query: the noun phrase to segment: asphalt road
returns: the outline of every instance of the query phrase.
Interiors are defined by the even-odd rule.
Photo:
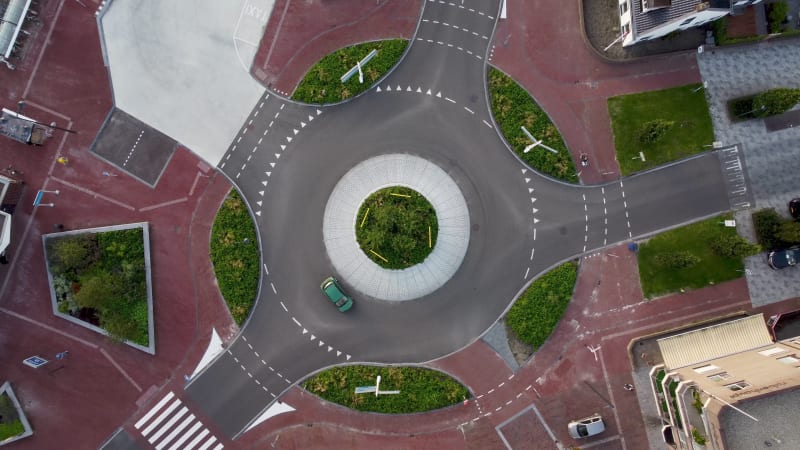
[[[190,397],[227,435],[236,436],[291,384],[324,367],[350,362],[425,362],[457,350],[481,336],[503,313],[521,289],[538,274],[558,263],[594,250],[730,208],[716,153],[602,186],[572,186],[549,179],[524,166],[504,144],[493,126],[485,95],[485,60],[499,4],[495,0],[483,11],[471,11],[454,3],[427,1],[414,43],[402,63],[389,77],[363,96],[341,105],[324,108],[301,106],[268,94],[259,102],[219,166],[239,187],[252,210],[258,226],[264,267],[259,300],[241,335],[230,348],[186,388]],[[450,281],[428,296],[395,304],[353,292],[356,306],[346,314],[339,313],[319,291],[319,282],[334,271],[322,240],[322,218],[329,195],[340,178],[355,165],[372,156],[403,152],[427,159],[446,171],[461,189],[469,209],[471,228],[469,248],[462,264]]]

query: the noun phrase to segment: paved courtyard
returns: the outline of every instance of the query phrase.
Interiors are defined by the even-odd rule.
[[[744,154],[751,197],[755,203],[750,209],[738,212],[736,216],[740,233],[755,241],[750,214],[757,209],[773,208],[788,218],[787,202],[800,194],[800,159],[797,154],[800,149],[800,127],[769,132],[762,120],[732,122],[726,107],[728,100],[775,88],[800,88],[800,39],[787,39],[736,47],[709,49],[698,55],[699,66],[706,89],[716,140],[727,146],[737,144]],[[794,268],[777,271],[769,269],[763,253],[746,259],[748,285],[753,305],[758,306],[800,296],[800,285],[797,281],[800,269]]]

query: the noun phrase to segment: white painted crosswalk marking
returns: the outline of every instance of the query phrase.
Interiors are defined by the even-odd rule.
[[[174,397],[174,393],[171,391],[161,399],[149,412],[138,421],[136,422],[135,427],[136,429],[140,429],[152,416],[156,414],[161,407],[162,407],[170,400]]]
[[[146,437],[149,434],[174,410],[179,406],[180,406],[181,402],[178,398],[174,402],[169,405],[165,411],[161,414],[146,428],[142,431],[142,435]]]
[[[210,433],[207,429],[203,429],[201,433],[198,435],[190,442],[187,445],[183,450],[191,450],[204,438]]]
[[[191,414],[182,422],[168,435],[160,442],[156,446],[156,450],[162,450],[171,442],[177,437],[179,433],[185,429],[191,422],[195,420],[194,414]]]
[[[212,445],[216,442],[216,438],[214,436],[210,436],[212,437],[202,445],[198,450],[206,450]]]
[[[147,440],[152,444],[153,444],[165,433],[184,415],[188,412],[188,408],[184,406],[164,425],[154,434]]]
[[[202,422],[196,422],[193,426],[176,441],[168,450],[176,450],[187,440],[202,426]]]

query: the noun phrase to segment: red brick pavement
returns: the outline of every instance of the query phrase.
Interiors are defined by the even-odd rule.
[[[308,70],[324,56],[340,48],[367,41],[391,38],[410,38],[416,27],[423,0],[353,0],[334,2],[287,0],[277,0],[251,69],[254,76],[267,86],[285,95],[290,95]]]

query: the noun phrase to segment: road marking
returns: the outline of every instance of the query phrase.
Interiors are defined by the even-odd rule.
[[[292,319],[296,324],[296,325],[301,327],[302,326],[300,322],[294,317],[292,317]]]
[[[454,104],[457,102],[447,97],[445,97],[445,101],[446,100]]]
[[[467,107],[466,106],[463,108],[471,114],[474,114],[474,111],[473,111]]]
[[[277,294],[276,288],[275,287],[273,283],[271,282],[270,281],[270,285],[274,293]]]
[[[288,313],[288,310],[284,303],[281,301],[280,300],[280,304],[286,313],[287,311]]]
[[[493,126],[490,124],[489,124],[484,118],[483,123],[491,129],[493,129]]]
[[[529,266],[526,270],[524,277],[524,279],[528,279],[527,278],[529,274],[530,268]]]
[[[163,397],[148,413],[135,423],[135,428],[139,429],[162,407],[176,395],[171,391]]]

